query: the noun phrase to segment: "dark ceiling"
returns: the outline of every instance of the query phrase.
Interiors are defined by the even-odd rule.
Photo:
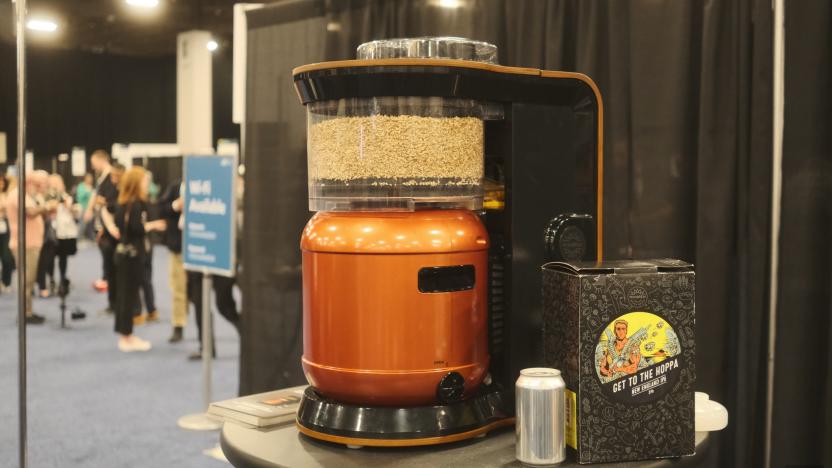
[[[28,0],[29,16],[50,15],[58,21],[59,29],[55,37],[46,37],[42,34],[28,33],[27,37],[32,47],[55,47],[101,53],[138,56],[157,56],[176,53],[176,34],[187,30],[200,29],[210,31],[222,46],[230,46],[233,27],[233,4],[242,2],[230,0],[159,0],[159,6],[152,10],[144,10],[128,5],[125,0]],[[0,0],[0,41],[14,42],[13,11],[10,0]]]

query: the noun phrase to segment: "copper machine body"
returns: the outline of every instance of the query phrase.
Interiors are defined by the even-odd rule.
[[[487,290],[487,232],[477,217],[467,210],[434,210],[409,212],[319,212],[308,224],[302,237],[303,263],[304,347],[303,368],[309,382],[321,393],[338,401],[354,404],[396,406],[430,405],[443,400],[454,400],[470,396],[482,381],[488,369]],[[455,373],[462,377],[461,386],[437,389],[445,376]]]

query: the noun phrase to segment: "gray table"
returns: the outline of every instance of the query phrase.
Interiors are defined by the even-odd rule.
[[[323,467],[346,468],[394,466],[403,468],[420,467],[522,467],[515,459],[515,437],[513,427],[497,430],[482,438],[457,443],[424,447],[400,448],[373,448],[349,449],[344,446],[315,440],[300,434],[293,424],[261,429],[249,428],[232,423],[225,423],[221,435],[221,446],[228,460],[237,468],[260,467]],[[697,433],[697,455],[689,457],[634,463],[580,465],[569,459],[558,467],[575,467],[579,466],[630,468],[689,467],[699,466],[707,450],[707,433]]]

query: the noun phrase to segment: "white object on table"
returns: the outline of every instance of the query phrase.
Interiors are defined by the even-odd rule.
[[[709,399],[709,395],[702,392],[695,392],[695,425],[696,439],[697,443],[706,437],[708,432],[722,430],[728,425],[728,411],[724,406],[717,402]]]

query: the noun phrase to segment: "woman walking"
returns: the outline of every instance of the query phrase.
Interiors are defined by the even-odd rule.
[[[119,335],[118,347],[122,352],[145,351],[151,350],[151,343],[138,337],[133,334],[133,314],[140,305],[139,290],[143,280],[145,258],[147,254],[146,239],[146,231],[163,229],[165,224],[157,221],[147,222],[147,185],[144,168],[132,166],[122,177],[116,206],[109,206],[104,217],[105,227],[117,241],[114,261],[116,286],[115,309],[115,330]]]

